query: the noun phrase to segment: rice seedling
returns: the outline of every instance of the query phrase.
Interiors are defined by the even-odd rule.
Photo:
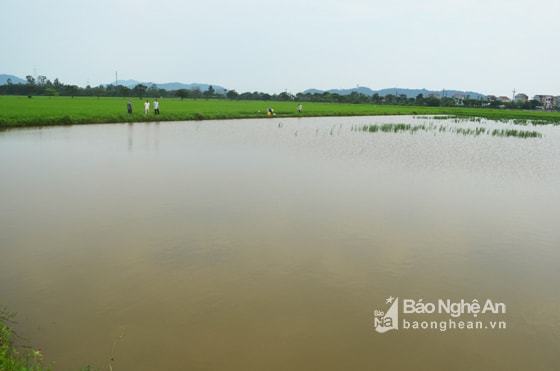
[[[375,133],[379,132],[390,133],[397,133],[408,132],[412,134],[419,132],[447,133],[447,132],[465,136],[478,136],[488,134],[486,135],[505,137],[532,138],[542,138],[542,134],[535,131],[526,131],[511,129],[497,129],[490,131],[483,127],[468,128],[443,125],[421,125],[399,124],[374,124],[372,125],[364,125],[361,130],[366,132]]]
[[[513,129],[502,129],[500,130],[496,129],[491,132],[491,136],[507,137],[530,138],[542,138],[542,134],[538,132],[534,131],[521,131]]]

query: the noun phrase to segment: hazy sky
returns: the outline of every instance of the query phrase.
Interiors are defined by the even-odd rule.
[[[21,77],[37,74],[69,84],[96,86],[114,81],[117,70],[119,79],[133,79],[159,83],[174,82],[215,84],[238,92],[257,91],[275,93],[287,91],[295,94],[309,88],[327,89],[366,86],[375,90],[391,87],[470,90],[486,94],[511,96],[514,89],[532,96],[536,94],[560,94],[559,60],[560,4],[559,0],[542,0],[535,2],[524,0],[267,0],[50,0],[2,0],[0,27],[2,49],[0,56],[0,72]]]

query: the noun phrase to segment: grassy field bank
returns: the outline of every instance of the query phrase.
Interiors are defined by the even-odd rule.
[[[144,114],[143,100],[137,98],[131,99],[133,106],[133,114],[128,116],[126,108],[128,98],[64,97],[44,97],[0,96],[0,127],[44,126],[51,125],[72,125],[77,124],[155,121],[170,121],[247,118],[266,117],[266,109],[272,107],[277,117],[319,116],[437,115],[481,117],[498,120],[535,120],[541,123],[560,123],[560,112],[554,112],[448,107],[401,106],[383,105],[303,102],[303,112],[297,113],[297,102],[235,101],[225,100],[201,100],[164,98],[159,99],[161,115],[153,115],[153,103],[154,99],[150,98],[151,110],[149,115]]]

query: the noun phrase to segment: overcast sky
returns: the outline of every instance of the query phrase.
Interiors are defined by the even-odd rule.
[[[559,60],[560,0],[401,0],[156,0],[3,0],[1,6],[0,34],[2,38],[0,57],[0,72],[21,77],[37,74],[69,84],[96,86],[114,81],[117,70],[119,80],[132,79],[159,83],[174,82],[214,84],[240,92],[297,93],[309,88],[327,89],[366,86],[375,90],[394,87],[411,88],[470,90],[485,94],[512,96],[513,89],[531,96],[538,94],[560,95]]]

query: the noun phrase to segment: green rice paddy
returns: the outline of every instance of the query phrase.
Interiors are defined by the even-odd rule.
[[[560,124],[560,112],[554,112],[448,107],[403,106],[383,105],[303,102],[303,110],[300,114],[297,110],[298,101],[233,101],[222,99],[199,100],[172,98],[159,99],[161,115],[154,115],[153,108],[148,116],[144,112],[143,101],[137,98],[131,99],[133,106],[133,115],[128,115],[126,106],[129,98],[63,97],[48,97],[38,96],[30,98],[22,96],[0,96],[0,127],[44,126],[51,125],[70,125],[96,123],[143,122],[150,121],[173,121],[250,118],[267,117],[267,108],[273,108],[275,117],[360,116],[403,115],[428,116],[440,115],[445,119],[483,118],[520,124],[528,123],[537,124]],[[151,109],[154,100],[150,97]]]

